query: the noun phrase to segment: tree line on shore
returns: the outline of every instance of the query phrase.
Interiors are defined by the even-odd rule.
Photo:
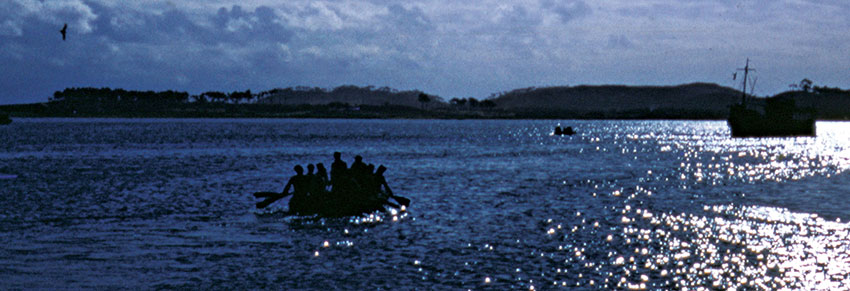
[[[430,95],[417,90],[409,91],[401,91],[386,87],[376,88],[372,86],[361,87],[350,85],[345,85],[330,89],[302,86],[283,88],[277,88],[256,93],[250,90],[229,92],[209,91],[193,95],[186,92],[169,90],[165,91],[140,91],[120,89],[83,87],[77,88],[67,88],[62,91],[56,91],[49,99],[49,103],[86,104],[93,105],[113,105],[121,103],[155,103],[168,104],[183,103],[208,104],[212,103],[229,104],[298,105],[302,104],[321,105],[396,105],[413,106],[417,105],[425,110],[431,103],[436,103],[435,107],[469,108],[474,109],[479,108],[488,109],[496,107],[496,103],[492,100],[479,100],[473,97],[461,98],[452,98],[449,102],[445,102],[442,97]]]
[[[106,88],[69,88],[54,93],[47,103],[23,105],[2,105],[0,109],[21,116],[184,117],[295,117],[364,118],[545,118],[607,119],[726,119],[729,105],[740,102],[741,91],[705,82],[674,86],[651,86],[591,85],[530,88],[518,89],[491,95],[488,99],[481,100],[471,97],[446,99],[417,90],[401,91],[386,87],[344,85],[333,88],[305,87],[277,88],[256,93],[250,90],[227,92],[209,91],[198,94],[170,90],[157,92]],[[789,90],[774,96],[780,98],[793,98],[799,106],[814,108],[821,119],[850,119],[850,90],[815,85],[807,78]]]
[[[344,85],[334,88],[304,87],[277,88],[256,93],[249,90],[228,92],[209,91],[196,94],[180,91],[144,91],[90,87],[68,88],[53,93],[46,103],[7,105],[0,105],[0,110],[13,112],[13,116],[100,117],[263,117],[318,118],[504,118],[504,113],[491,110],[496,105],[491,101],[480,101],[474,98],[454,98],[449,102],[438,96],[427,94],[419,90],[401,91],[385,87]]]
[[[119,89],[83,87],[85,88],[68,88],[61,91],[57,91],[49,98],[49,102],[68,102],[72,103],[83,102],[112,103],[110,102],[151,102],[174,103],[183,103],[188,101],[190,96],[187,92],[181,92],[169,90],[160,92],[148,91],[139,91]]]
[[[174,103],[207,102],[240,103],[253,100],[256,96],[250,90],[242,91],[236,91],[229,93],[214,91],[205,92],[197,95],[191,95],[186,92],[168,90],[166,91],[140,91],[120,89],[112,89],[108,87],[100,88],[83,87],[79,88],[67,88],[62,91],[57,91],[49,98],[49,102],[54,102],[79,103],[83,102],[96,103],[116,103],[120,102],[127,103]]]

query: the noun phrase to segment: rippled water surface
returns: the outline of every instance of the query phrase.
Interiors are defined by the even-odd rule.
[[[0,129],[0,289],[163,288],[216,289],[626,289],[850,289],[850,212],[847,201],[850,196],[850,123],[818,122],[818,137],[732,139],[724,122],[688,121],[559,121],[578,130],[575,136],[551,136],[555,121],[312,120],[20,119]],[[395,192],[414,201],[408,211],[342,219],[285,216],[286,200],[274,204],[270,211],[256,211],[253,191],[280,191],[295,164],[330,163],[333,151],[340,151],[349,164],[354,154],[361,154],[366,162],[388,166],[387,179]]]

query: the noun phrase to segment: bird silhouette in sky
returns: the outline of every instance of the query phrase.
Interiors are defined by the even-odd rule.
[[[67,24],[66,22],[63,27],[60,31],[60,32],[62,35],[63,42],[65,39],[66,41]]]

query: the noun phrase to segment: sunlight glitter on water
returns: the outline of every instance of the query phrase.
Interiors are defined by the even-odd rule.
[[[606,234],[601,241],[609,244],[597,244],[594,249],[557,247],[568,258],[563,262],[587,267],[578,276],[566,277],[554,275],[553,286],[590,286],[590,282],[600,282],[599,288],[638,289],[652,288],[715,289],[794,289],[828,290],[850,286],[850,261],[847,254],[850,250],[848,226],[839,222],[826,221],[814,214],[798,213],[777,207],[726,205],[704,206],[704,213],[659,213],[650,209],[633,208],[626,204],[614,212],[619,216],[615,224],[606,223],[614,233]],[[807,138],[770,140],[766,145],[753,145],[747,140],[705,140],[697,142],[672,139],[673,143],[661,146],[660,152],[679,152],[681,163],[677,172],[682,190],[697,187],[701,184],[718,185],[742,182],[748,183],[779,182],[837,175],[850,168],[850,150],[842,144],[850,140],[850,134],[832,135],[817,139]],[[556,239],[561,233],[561,226],[574,235],[564,234],[560,239],[577,244],[585,244],[587,240],[573,240],[573,235],[587,239],[597,236],[598,221],[593,223],[593,228],[586,227],[586,220],[571,226],[568,221],[554,221],[550,218],[546,221],[545,234]],[[642,187],[638,185],[635,189],[613,188],[608,197],[637,201],[639,205],[643,204],[657,186]],[[641,181],[670,181],[669,177],[655,176],[651,169]],[[615,141],[619,154],[630,155],[637,151]],[[607,260],[600,260],[592,253],[608,249]],[[631,135],[626,138],[638,142],[643,136]],[[595,151],[606,151],[607,146],[596,146]],[[566,274],[558,268],[554,274]]]
[[[554,253],[565,252],[567,265],[580,265],[578,276],[562,276],[568,272],[556,269],[552,285],[559,286],[558,282],[571,282],[565,286],[577,286],[597,281],[602,282],[601,288],[633,289],[660,288],[692,289],[707,286],[717,289],[787,289],[832,290],[850,285],[850,243],[846,239],[850,234],[850,227],[846,224],[824,220],[814,215],[794,213],[779,208],[727,205],[705,206],[706,215],[678,214],[646,215],[647,210],[626,211],[629,220],[617,233],[607,234],[606,242],[611,242],[616,236],[618,243],[597,245],[594,250],[576,247],[568,248],[561,246]],[[577,228],[582,237],[596,236],[595,229],[582,226]],[[594,254],[601,247],[609,251],[602,261]],[[559,234],[555,228],[549,227],[545,234],[550,236]],[[567,241],[574,235],[563,235]]]
[[[360,290],[379,289],[513,290],[628,289],[808,289],[823,290],[848,288],[849,267],[845,200],[850,164],[850,123],[819,123],[818,138],[730,139],[725,123],[708,121],[569,121],[580,132],[573,136],[551,136],[552,121],[380,121],[278,120],[267,122],[245,120],[231,123],[173,122],[183,133],[165,129],[133,136],[140,129],[162,127],[148,122],[65,124],[34,122],[26,134],[5,135],[17,140],[0,158],[9,165],[0,172],[18,175],[15,179],[0,179],[7,192],[0,217],[5,247],[0,248],[4,286],[10,289],[86,289],[262,289],[267,288],[310,289],[331,286]],[[285,216],[285,201],[272,210],[254,211],[253,190],[280,189],[293,164],[328,160],[330,153],[337,150],[389,165],[394,191],[416,200],[410,211],[375,213],[363,217],[336,219]],[[110,128],[117,132],[103,141],[88,135],[67,135],[65,126],[78,133]]]
[[[796,180],[815,175],[824,174],[834,175],[850,169],[850,133],[846,129],[847,123],[818,122],[821,134],[817,138],[811,137],[754,139],[706,138],[695,143],[691,140],[677,139],[669,139],[662,141],[661,151],[669,151],[674,148],[681,152],[682,171],[701,178],[728,179],[744,178],[748,181],[756,181],[771,180],[775,181]]]
[[[816,215],[792,212],[782,208],[730,204],[706,205],[699,211],[673,212],[646,207],[654,192],[667,191],[657,185],[673,181],[686,190],[703,184],[714,185],[771,181],[780,182],[818,176],[825,177],[839,173],[847,168],[846,151],[843,147],[831,147],[834,151],[827,154],[813,154],[811,141],[803,139],[789,142],[783,141],[770,145],[723,148],[712,152],[712,141],[702,141],[686,145],[663,145],[661,152],[672,152],[679,155],[678,178],[671,180],[662,169],[648,170],[639,180],[648,183],[605,190],[612,185],[596,183],[593,188],[609,195],[588,195],[594,199],[615,199],[607,203],[608,213],[590,213],[590,217],[577,210],[570,219],[547,218],[543,224],[542,234],[553,244],[541,243],[528,253],[526,260],[543,260],[539,270],[516,268],[514,274],[477,277],[479,284],[501,284],[533,290],[548,286],[556,288],[587,288],[644,290],[649,289],[803,289],[826,290],[848,286],[848,243],[842,240],[848,236],[848,227],[844,224],[824,220]],[[597,152],[607,152],[631,157],[640,151],[625,142],[607,142],[596,137],[589,140]],[[478,251],[495,255],[522,247],[486,242]],[[382,219],[369,216],[355,223],[383,223]],[[427,274],[417,259],[414,263],[420,273]],[[643,136],[625,136],[641,144]],[[516,245],[525,243],[518,239]]]

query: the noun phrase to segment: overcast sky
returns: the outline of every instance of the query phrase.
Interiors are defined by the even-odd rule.
[[[68,87],[107,87],[140,90],[180,90],[195,94],[207,91],[260,90],[301,85],[331,88],[344,84],[386,86],[403,90],[417,89],[449,99],[453,97],[487,98],[490,94],[524,87],[593,84],[672,85],[694,82],[710,82],[733,87],[732,73],[749,58],[756,69],[756,95],[774,94],[788,89],[788,85],[809,77],[817,85],[850,88],[850,0],[763,0],[699,0],[677,1],[628,0],[603,1],[555,0],[502,1],[492,0],[351,1],[275,0],[212,0],[164,1],[0,0],[0,104],[46,101],[53,92]],[[59,30],[68,22],[68,39],[63,42]]]

